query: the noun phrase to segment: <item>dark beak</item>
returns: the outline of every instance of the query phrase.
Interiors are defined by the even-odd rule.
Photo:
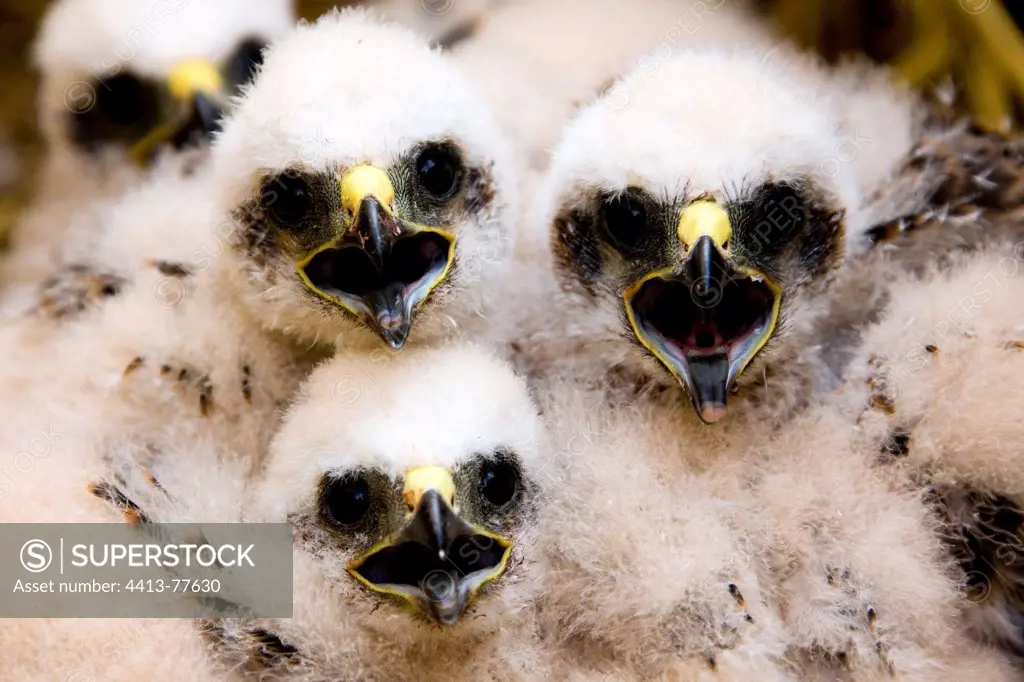
[[[448,275],[453,263],[455,238],[447,232],[424,228],[414,229],[390,213],[374,195],[362,199],[353,225],[340,245],[322,249],[297,266],[307,285],[317,293],[348,310],[370,327],[394,350],[401,349],[408,339],[417,309]]]
[[[428,490],[424,494],[412,519],[399,537],[400,540],[415,542],[437,553],[440,559],[446,559],[452,539],[471,530],[451,509],[436,490]]]
[[[716,422],[725,415],[728,394],[738,376],[775,332],[782,290],[765,276],[755,271],[738,267],[707,235],[697,239],[678,272],[654,273],[642,279],[627,290],[625,297],[627,314],[637,339],[684,385],[699,416],[706,423]]]
[[[212,139],[213,135],[221,130],[221,121],[224,111],[214,100],[202,93],[196,93],[192,98],[185,117],[168,142],[176,149],[180,149],[190,146],[197,146],[208,142]]]
[[[365,250],[378,270],[384,271],[384,258],[390,250],[391,245],[400,232],[400,228],[395,220],[390,217],[381,204],[375,197],[369,196],[361,203],[356,226],[356,232]]]
[[[208,143],[221,128],[221,120],[225,110],[211,97],[202,93],[196,93],[190,99],[184,113],[178,118],[152,131],[132,147],[131,153],[136,162],[143,166],[150,165],[162,147],[169,146],[176,150],[201,146]]]
[[[221,122],[224,115],[224,110],[219,104],[202,93],[199,93],[194,96],[192,106],[194,119],[197,125],[197,129],[202,135],[208,139],[212,138],[214,134],[220,132],[221,128]]]
[[[476,591],[484,584],[498,577],[504,572],[511,546],[508,541],[473,527],[456,514],[436,490],[428,490],[422,496],[412,516],[393,542],[374,550],[350,564],[349,572],[372,590],[400,597],[412,603],[424,614],[441,625],[454,625],[462,616]]]

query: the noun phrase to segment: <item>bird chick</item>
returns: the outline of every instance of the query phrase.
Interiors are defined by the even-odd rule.
[[[1021,598],[1021,536],[1024,501],[1024,480],[1020,478],[1021,399],[1009,380],[1020,369],[1023,325],[1018,306],[1024,287],[1019,225],[1015,239],[976,250],[950,251],[920,273],[900,273],[888,288],[888,302],[877,323],[866,329],[848,369],[847,387],[840,399],[850,412],[859,413],[866,440],[873,442],[880,465],[895,480],[925,495],[942,522],[942,537],[958,567],[962,598],[960,604],[967,626],[982,641],[998,645],[1019,656],[1024,655],[1024,602]],[[982,218],[979,229],[999,232],[999,220]]]
[[[253,452],[274,430],[277,413],[313,362],[332,352],[334,343],[367,348],[386,356],[379,340],[399,349],[414,330],[417,342],[443,338],[478,320],[489,295],[482,283],[499,272],[511,222],[504,147],[486,113],[445,58],[408,33],[361,11],[342,11],[303,28],[271,47],[258,78],[226,123],[206,169],[168,185],[151,185],[131,194],[109,215],[111,240],[106,254],[131,254],[152,246],[152,258],[111,271],[89,270],[69,274],[111,284],[79,287],[57,283],[39,310],[65,322],[41,347],[22,342],[48,335],[36,316],[5,327],[3,342],[20,361],[5,364],[12,385],[26,390],[6,395],[13,414],[36,414],[17,423],[29,430],[51,410],[65,410],[70,427],[154,440],[158,448],[190,435]],[[79,294],[97,291],[105,305],[92,310]],[[79,410],[80,396],[103,397]],[[352,77],[352,64],[361,64],[359,78]]]
[[[543,300],[573,300],[551,308],[580,310],[558,327],[586,346],[568,372],[587,372],[577,364],[605,367],[640,384],[668,378],[684,387],[700,419],[709,423],[723,419],[731,393],[748,402],[761,393],[766,371],[781,367],[763,392],[781,413],[799,401],[803,387],[835,381],[827,359],[807,351],[809,330],[823,311],[822,296],[833,273],[868,247],[867,230],[885,210],[866,201],[869,192],[897,169],[912,144],[918,126],[915,103],[880,77],[858,71],[832,75],[816,63],[781,49],[775,58],[755,52],[684,52],[666,61],[653,71],[637,70],[620,82],[631,94],[631,106],[614,114],[597,102],[581,111],[566,131],[555,152],[528,240],[547,230],[560,283],[569,293],[540,294]],[[567,353],[543,346],[553,335],[546,320],[536,324],[534,363]],[[890,114],[891,129],[870,123],[869,108],[851,105],[863,97]]]
[[[992,679],[1015,679],[1008,662],[1000,652],[974,649],[958,626],[958,589],[948,556],[936,542],[939,525],[918,489],[897,485],[877,465],[878,443],[866,440],[846,411],[826,401],[784,424],[739,416],[723,429],[707,429],[678,409],[677,400],[643,395],[628,404],[609,403],[607,393],[550,380],[534,380],[555,452],[545,470],[547,499],[541,513],[541,545],[551,551],[542,582],[559,588],[546,591],[539,615],[545,632],[553,633],[560,658],[626,678],[733,679],[956,680],[952,672],[984,661],[1000,674]]]
[[[221,118],[232,97],[241,92],[262,60],[261,49],[291,29],[294,19],[291,0],[271,0],[256,7],[237,0],[226,2],[125,1],[61,0],[52,4],[44,16],[32,55],[41,76],[39,92],[39,124],[46,146],[38,195],[12,234],[12,252],[2,270],[6,285],[35,284],[63,262],[69,243],[88,239],[99,222],[92,211],[92,203],[117,197],[151,175],[186,173],[202,156],[198,151],[219,128]]]
[[[263,465],[249,475],[230,460],[210,459],[200,480],[190,455],[157,458],[146,468],[159,489],[143,476],[129,474],[133,452],[114,453],[115,468],[104,478],[115,506],[125,499],[151,523],[191,520],[226,521],[291,523],[294,529],[293,618],[206,621],[197,624],[219,665],[259,679],[470,679],[529,680],[543,678],[548,661],[534,624],[534,601],[539,597],[534,567],[540,559],[536,517],[543,498],[541,474],[548,450],[542,423],[523,381],[491,353],[475,347],[455,345],[436,349],[412,349],[381,364],[366,354],[343,351],[313,372],[288,412]],[[242,503],[236,494],[245,480],[250,480]],[[210,498],[225,498],[211,508]]]
[[[510,245],[515,205],[510,153],[486,109],[448,60],[412,35],[357,11],[326,16],[271,48],[257,82],[237,108],[217,142],[212,165],[225,216],[231,216],[231,247],[223,260],[239,283],[235,295],[272,326],[307,342],[376,342],[362,331],[368,328],[394,350],[406,344],[415,320],[419,341],[450,334],[452,319],[458,323],[478,315],[488,296],[479,284],[501,271],[498,267]]]
[[[316,671],[309,679],[325,676],[366,679],[538,679],[545,659],[537,655],[532,620],[536,584],[531,575],[537,559],[536,513],[542,501],[539,475],[546,450],[541,421],[523,382],[485,351],[456,346],[408,352],[376,367],[355,354],[341,355],[315,372],[287,416],[254,492],[250,514],[261,520],[289,521],[295,525],[295,618],[261,625],[298,649],[301,658]],[[226,653],[245,659],[246,651],[225,640]]]
[[[205,136],[215,131],[227,97],[240,93],[260,64],[262,48],[289,31],[295,18],[290,1],[274,0],[254,8],[240,2],[152,3],[115,2],[99,3],[94,0],[60,0],[48,7],[32,55],[41,75],[41,125],[52,159],[68,165],[68,179],[94,183],[105,175],[116,177],[115,165],[147,160],[163,142],[181,147],[193,141],[191,133]]]
[[[959,567],[957,578],[964,596],[960,603],[972,631],[982,640],[1021,655],[1021,601],[1015,594],[1017,540],[1021,490],[1007,473],[1014,469],[1015,394],[1002,388],[1012,370],[1020,329],[1013,310],[1019,290],[1024,227],[1019,212],[1024,199],[1020,179],[1021,137],[991,133],[965,122],[939,120],[907,157],[897,182],[879,194],[917,196],[905,209],[868,231],[880,246],[834,281],[830,317],[833,337],[851,311],[860,311],[859,330],[847,335],[843,385],[838,399],[848,414],[858,415],[868,446],[894,479],[925,496],[942,521],[941,535]],[[931,174],[926,193],[905,190]]]
[[[599,481],[625,502],[606,504],[596,527],[626,526],[621,536],[609,532],[564,562],[561,583],[576,579],[592,598],[554,607],[558,631],[613,647],[614,658],[642,651],[638,665],[671,666],[673,636],[687,638],[684,660],[727,661],[740,680],[763,668],[778,676],[934,679],[960,664],[955,584],[935,543],[935,524],[915,492],[893,491],[886,477],[874,471],[875,453],[840,409],[826,406],[828,390],[839,385],[853,335],[882,307],[874,279],[850,277],[844,301],[863,289],[865,297],[844,311],[826,296],[826,287],[870,251],[877,219],[922,202],[937,185],[927,171],[901,179],[901,192],[876,192],[882,179],[898,173],[920,131],[915,103],[868,72],[826,73],[813,63],[764,60],[759,54],[680,54],[654,74],[636,73],[622,81],[632,91],[632,107],[614,116],[595,104],[579,114],[556,152],[534,229],[550,229],[556,268],[566,289],[520,277],[526,332],[511,348],[542,388],[560,374],[597,387],[596,409],[634,412],[594,440],[629,453],[631,460],[618,466],[578,465],[588,483],[563,489],[592,491]],[[716,542],[735,548],[702,581],[687,571],[700,564],[690,556],[702,544],[675,519],[697,517],[700,513],[717,515]],[[848,105],[860,95],[888,105],[892,130],[873,129],[867,137],[885,144],[847,157],[846,137],[867,123],[868,109]],[[708,430],[679,408],[678,391],[656,384],[660,375],[682,382],[703,421],[719,420],[733,388],[743,401],[725,429]],[[606,575],[606,566],[629,565],[636,584],[622,585]],[[725,606],[735,590],[756,613],[730,612]],[[677,95],[688,88],[702,94],[698,104]],[[658,542],[639,547],[651,528],[659,529]],[[918,588],[910,594],[900,581],[910,575]],[[823,165],[843,148],[844,164]],[[628,619],[638,608],[651,619]],[[583,462],[604,461],[588,450]],[[644,482],[626,483],[634,469]],[[649,481],[665,482],[663,495]],[[608,391],[616,380],[626,391]]]

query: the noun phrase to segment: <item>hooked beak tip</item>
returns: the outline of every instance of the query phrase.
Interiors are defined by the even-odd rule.
[[[437,610],[435,612],[435,616],[438,622],[444,626],[451,626],[456,625],[461,618],[462,615],[461,610],[448,613]]]
[[[399,327],[391,329],[380,327],[378,333],[379,337],[393,350],[397,351],[402,349],[408,340],[409,330],[407,325],[403,325]]]
[[[380,313],[377,319],[377,324],[383,332],[390,333],[396,333],[400,331],[404,325],[404,320],[402,315],[393,313],[389,311]]]

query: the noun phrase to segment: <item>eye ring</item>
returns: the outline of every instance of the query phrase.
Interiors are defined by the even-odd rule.
[[[648,221],[646,207],[642,198],[634,191],[627,191],[605,197],[600,208],[600,219],[605,233],[612,244],[621,251],[632,253],[639,249],[648,236]]]
[[[297,228],[304,222],[311,212],[313,201],[309,185],[302,177],[294,173],[282,173],[266,181],[261,188],[260,205],[280,226],[291,228]]]
[[[494,507],[500,510],[506,509],[518,499],[523,486],[520,471],[518,466],[504,458],[486,460],[480,468],[478,488],[481,497]]]
[[[342,527],[356,527],[366,516],[372,505],[372,490],[365,476],[360,473],[348,473],[340,477],[325,477],[321,491],[321,512],[323,517],[333,524]]]
[[[445,143],[429,145],[421,150],[414,163],[416,180],[419,186],[435,201],[443,202],[451,200],[460,191],[464,174],[463,162],[457,148],[451,144]]]

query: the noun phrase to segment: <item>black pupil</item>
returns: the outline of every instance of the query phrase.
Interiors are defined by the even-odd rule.
[[[507,463],[499,462],[486,464],[480,475],[480,485],[483,496],[492,504],[500,507],[506,505],[514,499],[519,488],[519,475],[515,467]]]
[[[282,175],[266,184],[263,189],[261,197],[262,206],[282,225],[292,227],[298,226],[304,219],[310,210],[311,200],[308,186],[304,180],[295,176]]]
[[[111,121],[123,126],[130,126],[142,119],[147,118],[155,107],[149,92],[143,83],[130,75],[119,75],[100,84],[97,89],[97,105]]]
[[[326,493],[326,507],[332,519],[341,525],[352,525],[357,523],[365,516],[370,506],[370,487],[364,477],[351,475],[332,481],[328,486]]]
[[[439,147],[426,150],[420,154],[416,164],[416,171],[420,185],[430,194],[438,198],[446,198],[455,192],[461,175],[461,167],[459,159],[455,151],[444,147]]]
[[[253,38],[243,41],[226,66],[226,79],[236,91],[253,79],[258,67],[263,63],[262,51],[267,43]]]
[[[604,218],[609,235],[617,244],[630,248],[636,248],[642,241],[646,232],[646,212],[644,206],[637,198],[626,195],[622,195],[606,201],[604,205]]]

